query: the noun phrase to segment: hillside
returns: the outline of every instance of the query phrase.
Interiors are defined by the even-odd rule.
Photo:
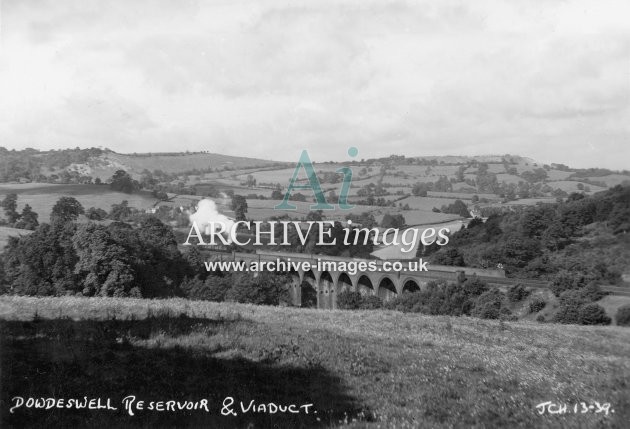
[[[436,317],[381,311],[325,311],[174,300],[159,300],[0,297],[2,361],[12,363],[1,373],[3,404],[12,396],[32,392],[45,397],[95,396],[113,399],[118,406],[123,396],[132,394],[146,400],[209,400],[211,412],[139,412],[132,418],[123,412],[97,412],[58,410],[8,413],[8,407],[2,407],[1,421],[10,426],[18,420],[31,426],[68,426],[151,427],[175,424],[210,427],[357,427],[392,428],[421,427],[518,427],[561,428],[584,427],[621,428],[630,420],[630,360],[630,329],[618,327],[588,327],[490,321],[461,317]],[[316,414],[244,413],[228,417],[220,416],[222,401],[229,396],[246,403],[312,404]],[[536,406],[547,401],[569,404],[567,415],[540,415]],[[574,414],[574,405],[584,401],[594,409]],[[609,411],[595,413],[594,400]]]
[[[120,154],[112,152],[106,152],[98,157],[91,159],[86,164],[73,164],[68,167],[68,171],[76,171],[80,173],[105,180],[110,178],[116,170],[122,169],[129,173],[135,178],[139,178],[144,170],[152,171],[160,170],[166,173],[182,173],[194,170],[206,171],[213,170],[238,170],[256,167],[268,167],[278,164],[273,161],[242,157],[238,157],[212,153],[136,154]]]
[[[0,146],[0,182],[34,181],[38,182],[49,181],[67,183],[84,183],[78,178],[83,177],[105,180],[110,178],[116,170],[122,169],[138,179],[144,170],[152,171],[159,170],[168,174],[189,172],[195,170],[208,172],[238,170],[256,167],[258,168],[285,164],[271,161],[252,158],[231,156],[206,152],[185,152],[130,154],[120,154],[107,149],[92,148],[86,149],[67,149],[52,151],[40,151],[33,149],[27,149],[20,151],[8,150]]]

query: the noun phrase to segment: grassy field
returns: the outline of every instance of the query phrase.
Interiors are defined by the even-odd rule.
[[[580,192],[579,187],[578,189],[578,184],[582,183],[582,185],[591,189],[591,193],[602,191],[606,189],[606,188],[585,183],[577,181],[568,181],[556,181],[548,182],[548,185],[555,189],[561,189],[568,193],[575,192]]]
[[[82,204],[85,209],[92,207],[100,208],[109,212],[113,204],[118,204],[125,200],[129,201],[129,206],[139,209],[151,208],[157,200],[151,196],[149,192],[145,191],[129,194],[113,191],[106,185],[64,184],[34,184],[30,183],[22,185],[13,184],[0,186],[0,201],[7,194],[12,192],[18,194],[18,211],[21,211],[25,204],[29,204],[36,213],[38,213],[40,222],[48,222],[50,214],[54,205],[61,197],[68,196],[74,197]]]
[[[601,176],[589,177],[588,179],[605,183],[610,187],[630,181],[630,176],[626,175],[618,174],[610,174],[612,175]]]
[[[496,427],[623,428],[630,419],[630,329],[617,327],[584,327],[520,322],[508,323],[467,318],[432,317],[383,311],[326,311],[175,300],[156,301],[127,299],[79,298],[32,298],[0,296],[1,340],[2,427],[313,427],[431,427]],[[111,398],[118,411],[16,409],[14,415],[8,412],[12,396],[65,398],[88,397]],[[211,411],[137,411],[133,418],[120,409],[121,398],[131,394],[146,401],[208,398]],[[221,416],[221,403],[227,395],[246,403],[312,404],[317,413],[299,414],[240,413],[236,416]],[[580,401],[610,403],[613,413],[573,413],[573,404]],[[562,415],[539,415],[535,406],[546,401],[568,403],[569,413]]]
[[[454,203],[455,198],[419,197],[412,196],[404,199],[399,202],[409,205],[411,209],[418,210],[427,211],[431,211],[435,207],[439,209],[444,205],[448,205]]]

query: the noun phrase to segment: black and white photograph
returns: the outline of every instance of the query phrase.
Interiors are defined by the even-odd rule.
[[[0,428],[630,428],[630,3],[623,0],[478,0],[0,0]]]

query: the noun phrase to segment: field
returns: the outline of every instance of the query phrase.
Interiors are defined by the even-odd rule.
[[[61,184],[36,184],[31,183],[22,185],[0,185],[0,201],[7,194],[12,192],[18,194],[18,212],[28,203],[39,216],[39,222],[47,222],[54,205],[61,197],[70,196],[78,200],[86,210],[91,207],[100,208],[109,212],[113,204],[118,204],[124,200],[128,200],[129,206],[139,209],[151,208],[158,201],[146,191],[130,194],[112,191],[107,185]]]
[[[383,311],[325,311],[174,300],[161,301],[84,298],[32,298],[0,297],[2,404],[2,427],[180,427],[186,425],[197,427],[450,427],[574,427],[623,428],[630,418],[630,329],[618,327],[585,327],[519,322],[509,323],[466,318],[432,317]],[[68,398],[111,398],[116,411],[18,409],[10,415],[8,405],[14,396]],[[132,418],[120,407],[122,398],[129,395],[148,401],[209,399],[210,411],[137,411]],[[238,416],[221,416],[222,401],[229,396],[245,403],[313,404],[310,414],[238,412]],[[566,415],[538,415],[536,405],[546,401],[569,404]],[[573,413],[574,403],[610,403],[611,413]]]
[[[442,205],[448,205],[454,203],[455,199],[453,198],[426,197],[425,197],[409,197],[400,201],[403,205],[408,204],[410,208],[415,210],[432,211],[433,207],[440,209]]]
[[[412,251],[406,252],[402,251],[403,246],[399,245],[381,246],[371,254],[377,257],[385,260],[390,259],[413,259],[420,244],[420,240],[418,240]],[[424,230],[431,227],[435,229],[436,231],[442,228],[448,228],[452,233],[459,230],[463,227],[461,226],[469,224],[467,220],[459,220],[460,218],[455,215],[446,215],[437,213],[437,215],[445,216],[445,221],[438,221],[442,223],[434,223],[428,224],[418,227],[412,227],[406,229],[417,229],[419,238]],[[413,220],[413,214],[423,213],[421,212],[411,212],[412,216],[409,217]],[[451,216],[451,219],[447,219],[446,216]],[[403,212],[403,214],[410,213],[408,212]],[[417,226],[421,224],[413,224]],[[409,220],[406,221],[410,224]]]
[[[601,176],[589,177],[590,180],[598,182],[602,182],[607,184],[607,186],[612,187],[629,181],[630,177],[628,175],[616,174],[610,174],[612,175]]]
[[[547,182],[549,186],[555,189],[561,189],[568,193],[575,192],[579,192],[578,184],[581,183],[586,187],[590,188],[591,192],[597,192],[605,190],[606,188],[585,183],[577,181],[568,181],[559,181]]]
[[[500,182],[505,182],[508,184],[517,184],[520,182],[524,181],[524,179],[518,176],[506,174],[507,173],[500,173],[502,174],[497,174],[497,180]]]

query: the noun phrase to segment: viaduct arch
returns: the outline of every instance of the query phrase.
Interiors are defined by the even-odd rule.
[[[401,295],[404,292],[413,292],[423,289],[429,281],[438,280],[456,281],[463,271],[466,275],[475,274],[492,285],[503,286],[513,284],[515,279],[507,279],[503,270],[487,270],[471,268],[429,265],[427,271],[420,271],[409,269],[408,261],[402,261],[403,270],[387,271],[383,265],[387,262],[371,260],[376,266],[376,270],[363,271],[343,269],[332,269],[330,263],[320,270],[316,269],[323,266],[322,261],[334,262],[341,266],[340,262],[345,262],[348,268],[350,262],[367,262],[369,260],[297,253],[260,251],[256,253],[224,253],[220,252],[212,253],[222,260],[244,261],[249,263],[258,261],[294,263],[287,271],[291,274],[291,281],[288,286],[292,302],[294,306],[316,307],[320,309],[337,309],[337,295],[343,291],[351,291],[358,292],[365,296],[375,295],[386,301]],[[547,287],[544,281],[537,285],[529,285],[535,287]],[[310,263],[309,269],[304,269],[303,262]]]

